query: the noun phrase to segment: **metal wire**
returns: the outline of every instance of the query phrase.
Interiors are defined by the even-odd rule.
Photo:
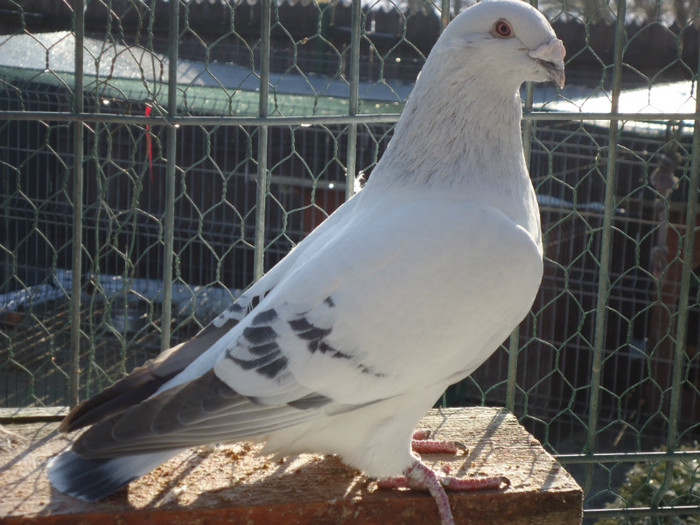
[[[163,126],[186,126],[247,125],[254,126],[264,124],[271,126],[285,126],[330,124],[334,125],[355,124],[394,123],[399,119],[399,114],[365,113],[357,115],[301,116],[280,116],[258,117],[184,115],[166,119],[162,117],[153,116],[127,115],[92,113],[24,111],[0,111],[0,118],[4,120],[21,121],[49,120],[55,122],[73,122],[78,121],[88,123],[98,122]],[[641,113],[603,112],[532,111],[523,113],[523,121],[565,121],[592,122],[599,121],[610,122],[614,121],[637,122],[672,122],[695,121],[696,113],[673,113],[665,112]]]

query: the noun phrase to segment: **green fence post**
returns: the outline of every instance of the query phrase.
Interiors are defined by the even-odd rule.
[[[352,6],[351,25],[350,64],[350,68],[349,72],[350,78],[348,108],[348,115],[352,117],[357,115],[359,107],[359,87],[360,65],[360,43],[362,35],[362,9],[361,0],[353,0]],[[346,177],[345,200],[349,199],[353,195],[355,185],[354,183],[357,172],[357,136],[358,124],[352,121],[348,126],[347,156],[346,159]]]
[[[161,351],[170,348],[172,309],[173,265],[175,197],[176,173],[177,138],[177,128],[172,119],[176,117],[178,112],[177,107],[178,98],[177,89],[177,75],[179,55],[179,0],[171,0],[169,6],[168,83],[168,117],[170,124],[167,129],[166,148],[167,153],[165,190],[164,229],[164,248],[162,294],[161,330]]]
[[[697,216],[697,208],[700,161],[699,157],[700,147],[700,97],[696,96],[696,118],[694,122],[691,162],[688,187],[688,198],[686,212],[686,223],[682,247],[682,263],[680,289],[678,300],[677,323],[673,363],[669,417],[669,425],[666,443],[666,452],[673,452],[678,446],[679,434],[678,430],[681,404],[681,390],[683,379],[683,367],[686,356],[686,342],[689,302],[689,291],[694,265],[694,250]],[[663,482],[656,492],[651,506],[658,505],[673,479],[673,462],[667,462]],[[698,73],[695,73],[695,86],[698,81]],[[700,66],[700,48],[697,65]]]
[[[266,202],[269,186],[268,161],[268,144],[269,130],[265,121],[268,116],[269,89],[270,53],[271,7],[271,0],[261,0],[261,34],[260,39],[261,45],[259,95],[259,109],[258,113],[261,123],[258,127],[258,168],[256,178],[257,187],[256,194],[256,203],[254,249],[254,279],[258,280],[264,273],[265,236],[266,222]]]
[[[69,402],[71,407],[77,406],[79,399],[80,365],[80,339],[81,333],[80,324],[82,268],[82,222],[84,175],[83,165],[84,157],[84,124],[79,118],[73,122],[73,154],[74,158],[73,173],[73,198],[72,251],[71,255],[72,273],[70,311],[70,347]],[[74,69],[75,74],[73,100],[74,114],[79,115],[84,111],[83,88],[84,34],[84,0],[77,0],[74,4],[74,26],[75,41],[74,58],[75,62]]]
[[[617,118],[623,66],[622,58],[624,45],[626,5],[625,0],[618,0],[615,37],[610,119],[610,127],[608,137],[608,151],[606,171],[606,181],[600,257],[600,268],[596,301],[594,343],[591,376],[589,411],[587,425],[587,438],[585,448],[586,453],[594,453],[596,446],[597,428],[599,409],[602,364],[604,351],[608,296],[610,287],[609,277],[610,273],[612,230],[612,219],[615,208],[615,191],[618,127],[619,122]],[[591,490],[594,464],[590,464],[587,469],[583,488],[586,494]]]

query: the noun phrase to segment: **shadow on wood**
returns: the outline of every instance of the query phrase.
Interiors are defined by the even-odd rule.
[[[333,457],[305,454],[280,460],[257,454],[262,445],[247,443],[202,447],[184,452],[113,495],[97,503],[87,503],[67,496],[50,487],[44,470],[48,459],[69,445],[69,441],[55,432],[57,423],[30,423],[6,425],[0,435],[0,515],[6,525],[30,522],[47,525],[132,523],[203,524],[367,524],[439,524],[437,509],[430,495],[407,490],[378,489],[376,483]],[[571,477],[505,409],[479,407],[431,411],[420,423],[420,428],[430,428],[437,439],[457,439],[466,444],[470,451],[455,456],[438,454],[422,458],[436,470],[448,464],[453,476],[506,476],[512,484],[506,489],[449,495],[456,523],[485,524],[580,524],[582,517],[583,492]]]

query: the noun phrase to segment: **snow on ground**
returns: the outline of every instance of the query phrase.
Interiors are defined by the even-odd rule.
[[[242,292],[238,289],[228,289],[221,287],[190,286],[182,283],[174,283],[172,290],[173,311],[180,317],[194,316],[200,320],[208,320],[222,311]],[[72,274],[70,270],[57,269],[50,283],[30,286],[6,293],[0,294],[0,315],[54,300],[70,298],[72,283]],[[108,300],[121,296],[126,296],[128,300],[142,300],[158,303],[163,301],[162,282],[157,280],[140,278],[126,279],[120,276],[102,275],[91,276],[90,281],[95,284],[98,293]]]

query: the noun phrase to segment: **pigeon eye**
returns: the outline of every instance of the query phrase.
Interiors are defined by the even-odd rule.
[[[512,27],[507,21],[503,20],[498,20],[494,26],[494,35],[503,38],[509,38],[512,34]]]

